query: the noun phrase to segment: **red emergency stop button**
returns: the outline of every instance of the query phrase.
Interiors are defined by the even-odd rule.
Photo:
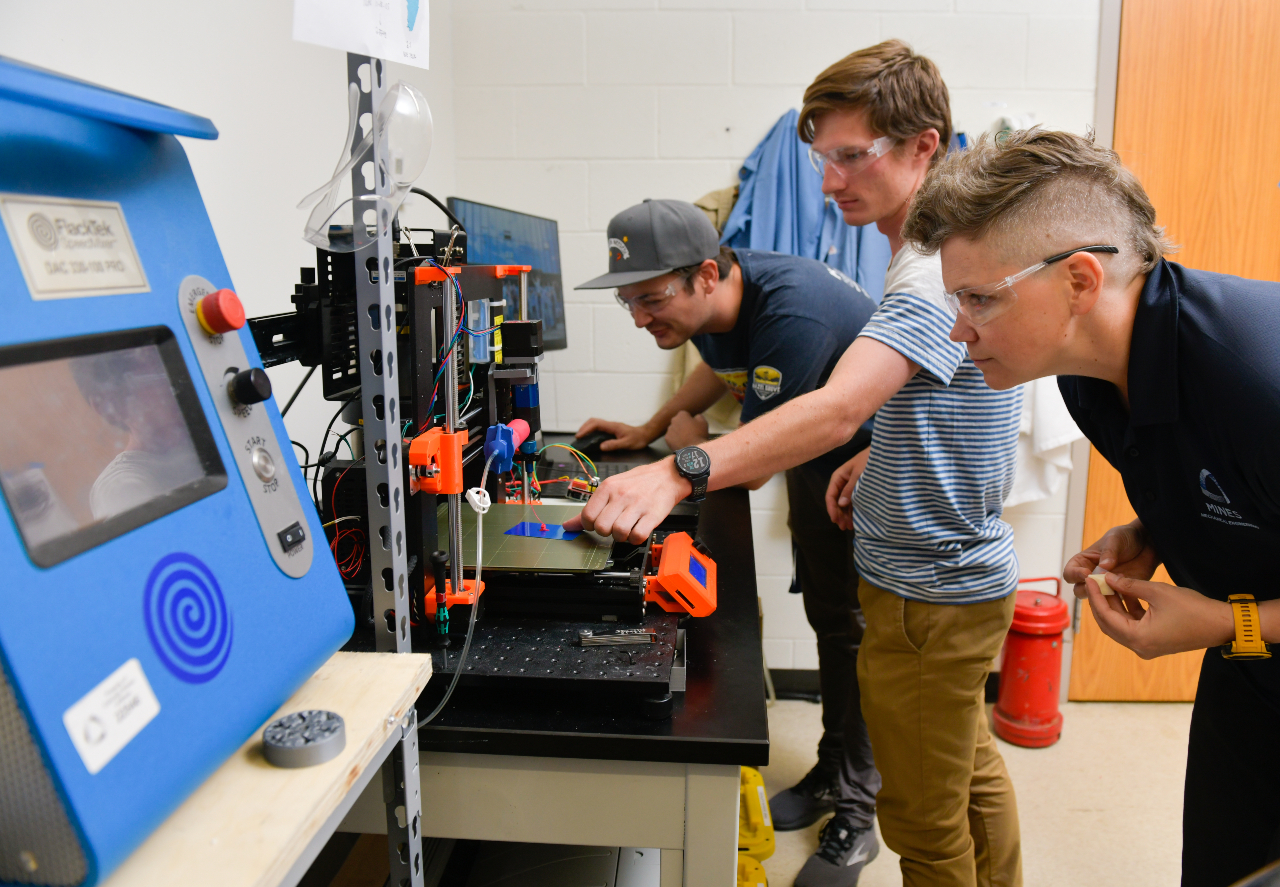
[[[243,305],[234,292],[228,289],[220,289],[200,299],[196,307],[196,314],[201,327],[210,335],[226,333],[242,328],[246,321]]]

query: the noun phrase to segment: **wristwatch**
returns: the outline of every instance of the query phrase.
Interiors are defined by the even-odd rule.
[[[710,472],[710,460],[708,454],[697,446],[689,446],[678,450],[675,454],[674,464],[679,474],[691,482],[693,489],[692,493],[687,497],[689,501],[700,502],[705,499]]]
[[[1229,659],[1261,659],[1270,658],[1271,654],[1269,647],[1262,639],[1259,615],[1256,600],[1252,594],[1237,594],[1228,596],[1228,602],[1232,608],[1236,638],[1230,645],[1224,645],[1221,649],[1222,657]]]

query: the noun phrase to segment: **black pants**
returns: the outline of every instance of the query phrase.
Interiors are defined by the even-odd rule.
[[[869,736],[862,716],[857,678],[857,656],[865,624],[857,598],[858,578],[853,559],[853,537],[833,524],[826,513],[825,494],[830,474],[805,465],[786,472],[790,513],[789,522],[796,554],[796,577],[803,598],[807,619],[817,635],[823,732],[818,751],[820,760],[832,765],[840,775],[837,812],[849,815],[858,827],[869,827],[875,819],[875,798],[882,782],[875,768]]]
[[[1205,652],[1191,723],[1184,795],[1182,877],[1183,887],[1225,887],[1280,857],[1280,655],[1264,660],[1225,660],[1216,648]]]

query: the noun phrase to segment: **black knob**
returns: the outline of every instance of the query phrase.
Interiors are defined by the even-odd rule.
[[[447,552],[441,550],[437,550],[430,555],[430,559],[437,593],[446,588],[446,584],[448,564],[448,556]]]
[[[253,368],[236,373],[228,384],[228,393],[236,403],[246,406],[262,402],[271,397],[272,390],[269,378],[263,370],[257,368]]]

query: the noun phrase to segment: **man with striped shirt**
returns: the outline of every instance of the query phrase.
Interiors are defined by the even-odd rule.
[[[863,711],[884,785],[876,800],[882,836],[899,857],[905,885],[1021,885],[1020,841],[1013,787],[986,724],[984,683],[1012,620],[1017,572],[1011,528],[1000,519],[1003,501],[1012,486],[1021,392],[989,389],[963,347],[948,338],[954,320],[946,306],[939,259],[903,245],[900,232],[911,200],[932,164],[944,157],[950,131],[949,96],[934,64],[895,40],[853,53],[823,72],[806,91],[799,129],[823,175],[823,191],[836,201],[850,225],[875,221],[894,249],[882,303],[823,386],[700,448],[706,459],[670,459],[607,479],[583,510],[580,521],[586,528],[638,543],[694,488],[686,466],[710,463],[708,489],[727,487],[807,461],[846,442],[873,412],[877,422],[872,446],[833,474],[826,501],[833,521],[855,528],[859,594],[867,625],[857,665]],[[844,871],[858,864],[862,837],[835,818],[823,831],[822,845],[804,871],[806,885],[848,885]]]

